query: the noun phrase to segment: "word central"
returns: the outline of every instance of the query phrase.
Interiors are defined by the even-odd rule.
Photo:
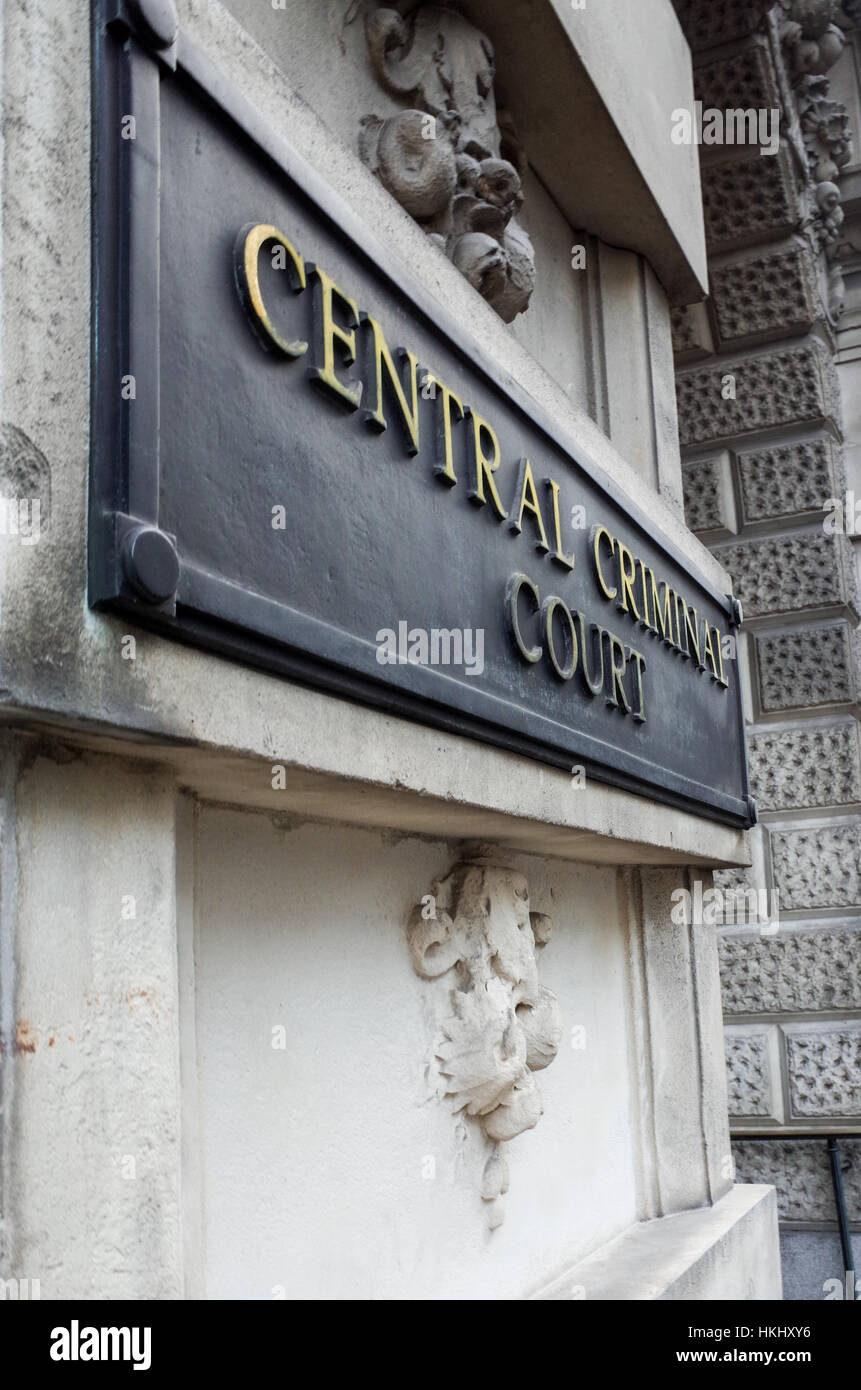
[[[575,553],[563,545],[561,516],[586,515],[579,505],[569,512],[554,477],[536,478],[531,459],[520,456],[505,487],[501,444],[493,425],[407,347],[390,348],[380,323],[318,265],[308,261],[281,230],[269,223],[246,224],[234,243],[234,275],[239,298],[262,347],[289,360],[306,359],[310,383],[348,412],[359,411],[368,428],[382,434],[392,423],[407,457],[421,453],[423,427],[422,401],[431,401],[433,473],[450,490],[465,482],[467,499],[477,508],[485,508],[513,537],[526,536],[540,557],[553,561],[570,579],[576,567]],[[546,657],[551,677],[566,682],[579,670],[585,690],[594,697],[604,691],[607,703],[639,725],[645,723],[644,654],[599,622],[588,625],[584,613],[555,594],[542,600],[538,585],[519,570],[508,582],[504,601],[506,626],[518,657],[530,667]],[[605,526],[596,524],[590,531],[591,581],[597,600],[612,603],[625,622],[642,629],[689,661],[694,670],[726,690],[720,631]],[[401,624],[398,631],[383,628],[376,634],[378,663],[451,664],[434,652],[432,637]],[[284,273],[290,294],[279,299],[277,311],[266,303],[261,282],[262,251],[269,247],[273,269]],[[307,337],[290,333],[281,321],[291,316],[291,298],[309,294],[311,314],[305,316]],[[539,622],[531,638],[524,637],[523,593]],[[483,650],[467,657],[468,675],[484,670]],[[270,278],[268,293],[273,306],[276,296]],[[347,375],[357,363],[359,376]]]

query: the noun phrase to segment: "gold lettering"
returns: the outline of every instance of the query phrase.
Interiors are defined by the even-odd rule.
[[[305,290],[307,282],[303,257],[277,228],[270,224],[253,224],[242,228],[237,238],[234,256],[235,278],[241,301],[265,345],[273,347],[286,356],[297,358],[307,352],[308,344],[305,340],[288,341],[278,333],[265,307],[259,279],[259,254],[266,242],[274,242],[283,247],[290,259],[288,268],[291,287],[298,294]]]
[[[578,642],[573,619],[570,611],[564,601],[557,596],[551,596],[545,600],[542,606],[542,614],[548,652],[552,666],[557,676],[564,681],[571,679],[576,671],[578,659]],[[570,659],[566,667],[560,664],[556,650],[553,632],[553,615],[557,608],[563,613],[569,632]]]
[[[654,584],[654,578],[651,569],[646,566],[642,559],[638,559],[643,610],[643,615],[641,620],[646,627],[652,630],[656,630],[651,618],[648,597],[647,575],[650,575]]]
[[[678,647],[673,629],[674,592],[665,581],[660,581],[660,586],[656,581],[653,572],[649,570],[652,598],[654,610],[654,622],[650,625],[657,634],[660,624],[660,633],[663,640],[673,647]],[[658,588],[663,590],[663,604],[662,606]]]
[[[395,349],[399,359],[409,362],[411,402],[407,402],[400,376],[379,324],[371,315],[363,315],[363,319],[370,325],[373,337],[374,375],[376,390],[376,409],[363,412],[366,424],[383,432],[388,426],[383,412],[383,364],[398,403],[409,440],[407,454],[416,455],[419,449],[419,421],[418,408],[417,357],[411,352],[403,348]]]
[[[505,520],[507,515],[497,491],[493,476],[500,464],[500,446],[495,432],[490,424],[469,407],[468,412],[473,424],[473,432],[471,437],[470,460],[471,474],[469,496],[477,505],[484,505],[486,501],[484,488],[487,484],[495,510],[501,520]],[[490,457],[485,454],[482,445],[482,430],[489,436],[493,451]]]
[[[518,602],[521,588],[527,588],[534,599],[535,611],[540,610],[540,591],[524,573],[515,573],[509,579],[506,586],[506,603],[505,612],[508,629],[523,659],[528,663],[533,664],[539,661],[544,653],[540,646],[527,647],[520,630],[518,612]]]
[[[599,584],[606,597],[611,600],[616,597],[618,591],[615,587],[612,589],[608,588],[605,582],[601,566],[599,547],[601,537],[605,536],[610,543],[610,551],[611,555],[615,554],[616,541],[602,524],[592,528],[591,536],[595,567]]]
[[[607,635],[611,664],[611,691],[607,698],[607,704],[617,708],[621,704],[624,713],[631,713],[631,708],[623,683],[623,679],[626,669],[626,657],[624,645],[616,635],[608,631]],[[617,662],[617,653],[619,658]]]
[[[722,634],[719,629],[715,626],[713,630],[716,638],[716,651],[720,674],[715,677],[721,685],[728,688],[728,682],[725,677],[724,671],[723,660]]]
[[[718,680],[718,672],[717,665],[712,638],[712,630],[706,621],[704,624],[703,661],[705,670],[705,663],[708,663],[712,676]],[[717,632],[716,627],[713,631]]]
[[[630,647],[629,652],[629,659],[635,666],[639,705],[638,709],[634,712],[633,717],[636,722],[645,723],[646,719],[644,708],[643,673],[645,669],[645,661],[642,654]]]
[[[317,356],[323,360],[310,369],[310,376],[314,384],[331,395],[351,410],[356,409],[360,403],[363,387],[361,381],[348,386],[335,375],[335,344],[339,344],[345,366],[352,365],[356,358],[356,328],[358,324],[358,309],[354,300],[344,293],[320,267],[309,264],[308,271],[315,276],[314,315]],[[347,329],[335,322],[333,303],[335,295],[350,310],[350,319]]]
[[[573,552],[569,559],[562,550],[561,528],[559,502],[559,486],[553,479],[549,478],[544,480],[551,493],[556,549],[552,552],[550,558],[569,570],[573,569],[575,565],[575,559]]]
[[[585,618],[583,612],[577,611],[577,618],[580,634],[580,649],[582,653],[581,669],[585,685],[593,696],[598,695],[604,687],[604,660],[603,639],[604,629],[595,623],[591,624],[589,635],[593,652],[595,648],[595,633],[597,632],[597,646],[600,659],[600,673],[596,679],[589,674],[585,625]]]
[[[510,530],[515,534],[521,534],[524,508],[532,514],[539,536],[535,543],[538,550],[548,551],[549,547],[534,480],[531,464],[528,458],[521,458],[518,477],[512,508],[513,515],[509,522]]]
[[[682,595],[676,595],[676,607],[679,642],[679,649],[690,658],[695,657],[698,666],[703,665],[701,661],[697,611],[694,607],[689,608]],[[678,607],[680,603],[684,614],[684,624],[678,620]],[[685,643],[684,649],[680,646],[683,635]]]
[[[456,485],[457,481],[453,466],[451,402],[456,405],[461,421],[466,415],[461,401],[439,378],[428,372],[425,378],[426,384],[432,384],[439,388],[442,411],[442,436],[444,459],[444,466],[437,461],[434,465],[434,472],[450,485]]]
[[[621,593],[616,606],[622,611],[628,612],[628,601],[634,617],[639,620],[640,616],[633,590],[633,584],[635,577],[635,560],[629,549],[622,543],[618,541],[618,556]]]

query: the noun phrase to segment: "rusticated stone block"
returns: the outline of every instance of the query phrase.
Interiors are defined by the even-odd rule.
[[[782,425],[829,419],[839,422],[839,395],[833,363],[824,346],[814,340],[804,346],[682,371],[676,377],[681,445],[690,447]]]
[[[785,1028],[789,1082],[790,1109],[794,1117],[840,1117],[861,1115],[861,1023],[848,1023],[840,1026],[804,1025]]]
[[[853,700],[856,689],[856,666],[852,632],[845,622],[757,635],[755,645],[761,708],[766,711],[806,708]]]
[[[837,1218],[827,1143],[824,1139],[744,1139],[733,1140],[732,1149],[736,1165],[735,1179],[737,1183],[768,1184],[776,1187],[779,1216],[782,1220],[835,1223]],[[850,1221],[861,1222],[861,1139],[840,1140],[841,1158],[851,1162],[844,1172],[844,1193]]]
[[[861,907],[861,821],[856,819],[847,824],[830,825],[787,831],[773,831],[771,835],[772,856],[775,885],[779,892],[780,908],[787,911],[829,907]]]
[[[783,151],[775,157],[762,157],[758,149],[752,149],[743,156],[705,162],[701,169],[705,229],[709,251],[713,253],[753,243],[763,238],[793,231],[799,219],[798,198],[789,166]]]
[[[686,460],[682,467],[685,515],[688,527],[694,532],[721,531],[737,532],[737,524],[732,486],[731,465],[728,450],[707,458]]]
[[[671,326],[673,350],[675,358],[682,361],[691,361],[711,355],[714,350],[714,346],[705,305],[699,304],[671,309]]]
[[[781,107],[781,101],[776,72],[765,36],[757,36],[745,47],[730,56],[699,64],[694,71],[695,98],[702,101],[704,108],[743,110]]]
[[[764,811],[847,805],[861,800],[861,775],[857,729],[854,722],[842,726],[794,730],[778,733],[751,733],[748,740],[751,787],[760,809]]]
[[[762,1014],[782,1012],[811,1012],[855,1009],[861,1001],[861,931],[847,928],[794,930],[783,925],[772,937],[757,933],[718,933],[723,1006],[726,1014]]]
[[[850,543],[847,536],[800,532],[796,535],[715,548],[715,553],[720,562],[732,575],[736,594],[743,604],[746,617],[797,611],[810,608],[847,605],[857,615],[857,591]]]
[[[791,248],[711,268],[710,279],[717,341],[720,348],[732,347],[746,340],[788,336],[806,331],[815,323],[819,306],[809,250],[798,244]]]
[[[704,49],[742,37],[754,31],[762,22],[764,13],[771,7],[773,0],[674,0],[676,12],[692,50]]]
[[[780,1087],[776,1084],[779,1071],[776,1030],[772,1027],[759,1027],[740,1029],[730,1026],[725,1029],[725,1046],[727,1069],[728,1105],[730,1116],[782,1118]]]
[[[744,451],[737,456],[744,514],[746,521],[756,521],[812,511],[823,511],[828,499],[837,495],[837,481],[831,441],[821,438],[755,451]]]

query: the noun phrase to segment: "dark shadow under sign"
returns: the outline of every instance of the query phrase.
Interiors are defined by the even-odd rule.
[[[161,632],[364,703],[505,747],[571,771],[574,789],[593,777],[740,827],[751,822],[736,648],[737,604],[714,588],[474,340],[432,297],[169,20],[170,5],[95,5],[96,128],[94,413],[90,533],[90,602],[123,611]]]

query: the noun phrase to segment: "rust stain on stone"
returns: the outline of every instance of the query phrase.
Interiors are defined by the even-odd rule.
[[[37,1044],[35,1037],[31,1034],[29,1022],[21,1018],[16,1025],[15,1040],[15,1049],[18,1054],[29,1053],[35,1053]]]

